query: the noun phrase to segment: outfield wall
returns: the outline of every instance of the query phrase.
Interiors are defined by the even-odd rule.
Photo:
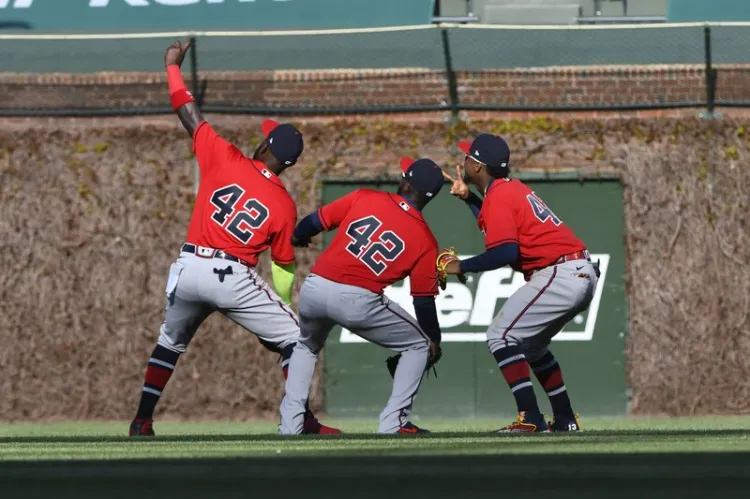
[[[630,388],[634,414],[749,414],[747,359],[750,353],[750,223],[747,216],[750,179],[750,123],[737,121],[655,120],[562,122],[541,118],[529,121],[491,121],[458,124],[391,122],[382,120],[297,122],[305,135],[306,151],[300,163],[283,176],[303,215],[317,207],[323,179],[397,178],[400,155],[427,156],[450,168],[460,158],[451,143],[484,130],[501,134],[510,141],[514,171],[532,175],[532,184],[591,245],[594,252],[611,255],[592,341],[554,342],[565,365],[572,397],[585,411],[615,413],[625,410],[625,384]],[[0,334],[0,420],[81,419],[130,420],[138,400],[144,369],[162,320],[166,273],[184,237],[193,201],[193,158],[189,139],[173,116],[136,119],[6,120],[0,134],[0,264],[2,268]],[[226,419],[275,418],[283,384],[277,358],[233,324],[217,316],[203,326],[176,370],[157,411],[160,418]],[[509,398],[482,343],[450,343],[438,377],[425,383],[423,409],[470,415],[508,413]],[[384,351],[367,358],[377,379],[372,401],[357,399],[351,389],[337,393],[329,382],[329,407],[333,413],[354,405],[369,414],[384,401]],[[259,119],[210,116],[217,129],[247,152],[259,141]],[[460,241],[437,222],[439,238],[468,252],[477,248],[476,233],[460,203],[454,213],[463,218]],[[322,363],[336,369],[336,350],[356,356],[361,344],[331,344]],[[298,285],[318,250],[313,248],[298,252]],[[470,321],[446,330],[479,334],[484,326]],[[332,372],[343,391],[355,376]],[[624,346],[620,333],[625,332],[625,380],[617,357]],[[324,393],[317,377],[314,404],[319,410]],[[597,204],[581,212],[572,208],[583,199]],[[438,388],[452,394],[450,400],[439,400]],[[268,277],[268,260],[263,258],[259,271]],[[478,302],[469,286],[473,313]],[[560,175],[584,182],[560,182]],[[618,294],[624,280],[626,301]],[[623,212],[616,211],[621,195]]]

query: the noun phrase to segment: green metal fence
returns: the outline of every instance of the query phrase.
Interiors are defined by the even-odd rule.
[[[192,38],[195,42],[195,57],[185,67],[192,75],[193,89],[207,112],[294,114],[347,113],[466,110],[609,110],[693,107],[750,106],[750,100],[731,92],[723,94],[716,84],[725,68],[713,64],[730,65],[735,73],[750,70],[750,23],[618,25],[614,26],[548,26],[426,25],[342,30],[261,32],[189,32],[92,35],[42,35],[0,34],[0,89],[6,95],[0,99],[0,115],[128,114],[169,112],[161,81],[146,77],[113,85],[114,92],[138,89],[140,96],[108,105],[84,95],[94,84],[83,76],[101,72],[163,72],[163,50],[174,38]],[[550,105],[530,100],[511,105],[490,92],[479,101],[462,102],[462,82],[485,76],[488,72],[521,68],[547,68],[552,76],[563,67],[649,66],[650,71],[668,73],[689,64],[705,75],[705,91],[656,99],[628,96],[625,91],[615,103],[605,103],[593,96],[572,104]],[[434,78],[444,90],[440,95],[417,96],[397,103],[346,103],[333,106],[316,102],[314,96],[306,101],[264,103],[258,94],[282,86],[275,70],[347,70],[362,88],[403,81],[405,70],[414,72],[407,83],[419,84],[424,78]],[[28,99],[29,95],[59,95],[71,88],[76,100]],[[245,88],[236,90],[236,74],[252,75]],[[70,73],[80,78],[38,78],[39,74]],[[322,81],[339,78],[335,72],[326,71],[316,76]],[[365,69],[379,70],[370,74]]]

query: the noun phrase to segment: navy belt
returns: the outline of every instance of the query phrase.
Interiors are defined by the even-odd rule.
[[[253,265],[244,260],[217,249],[199,246],[189,243],[184,243],[181,249],[182,252],[193,254],[202,258],[218,258],[243,264],[249,267],[253,267]]]

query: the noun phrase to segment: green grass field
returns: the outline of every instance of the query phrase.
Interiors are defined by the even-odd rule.
[[[518,435],[502,436],[490,433],[500,421],[418,421],[420,425],[435,432],[425,436],[389,437],[374,435],[375,422],[334,422],[347,433],[339,437],[277,437],[275,423],[192,423],[156,422],[157,439],[134,440],[124,436],[128,423],[13,424],[0,426],[0,497],[67,496],[131,497],[143,491],[171,494],[179,492],[179,497],[286,497],[300,494],[316,497],[495,497],[509,491],[568,497],[622,497],[643,494],[660,497],[702,497],[715,491],[750,496],[750,418],[624,419],[582,420],[586,432],[575,434]]]

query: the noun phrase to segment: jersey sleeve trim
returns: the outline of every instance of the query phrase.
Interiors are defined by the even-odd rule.
[[[294,258],[288,259],[273,259],[272,257],[273,262],[279,265],[288,265],[294,263],[295,263],[296,259]]]
[[[518,244],[519,243],[518,239],[510,238],[506,239],[504,239],[494,242],[486,244],[485,243],[485,248],[487,249],[491,249],[500,245],[507,243],[514,243]]]
[[[204,126],[208,124],[207,120],[202,120],[196,127],[193,133],[192,140],[193,138],[193,149],[195,152],[195,141],[197,136],[199,132]]]
[[[411,296],[414,297],[429,297],[436,296],[438,295],[438,291],[432,291],[428,292],[411,292]]]
[[[330,226],[329,224],[324,217],[322,208],[318,208],[318,214],[322,227],[324,231],[328,231],[330,230]]]

